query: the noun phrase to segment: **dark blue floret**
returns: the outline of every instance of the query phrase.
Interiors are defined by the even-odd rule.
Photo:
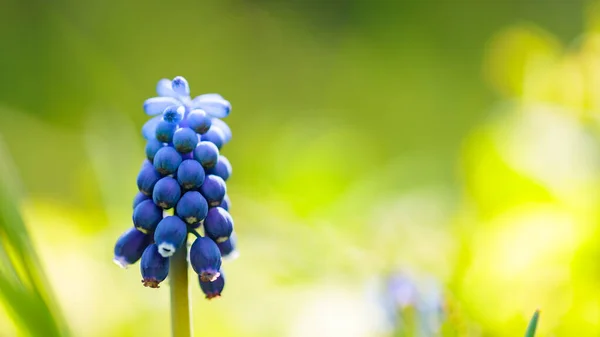
[[[208,131],[212,124],[211,118],[207,115],[205,111],[198,109],[191,111],[187,117],[186,122],[187,126],[199,134],[203,134]]]
[[[137,184],[139,191],[146,195],[151,196],[155,185],[157,181],[161,178],[160,174],[155,170],[154,166],[147,161],[145,161],[137,177]]]
[[[177,124],[178,123],[183,119],[185,112],[185,107],[183,106],[171,106],[167,108],[166,108],[163,114],[163,120],[169,123]]]
[[[202,141],[207,141],[212,143],[216,145],[218,149],[221,149],[222,147],[225,143],[225,136],[222,130],[218,128],[214,127],[211,127],[206,133],[202,135]]]
[[[201,289],[205,295],[206,299],[210,300],[214,298],[220,297],[224,289],[225,283],[225,278],[224,274],[222,270],[219,270],[220,275],[217,279],[212,282],[208,281],[203,281],[200,275],[198,278]]]
[[[175,173],[182,161],[182,157],[174,148],[170,147],[162,147],[156,154],[154,160],[154,167],[157,171],[163,175],[167,175]]]
[[[151,199],[150,198],[150,197],[141,192],[138,192],[134,198],[133,205],[133,209],[135,209],[138,204],[145,200]]]
[[[224,209],[229,212],[231,204],[231,202],[229,196],[226,194],[223,199],[220,205],[218,206]]]
[[[208,213],[204,221],[204,228],[206,235],[217,243],[221,243],[227,241],[233,231],[233,220],[231,216],[227,211],[220,207],[214,207],[209,209]]]
[[[170,262],[168,258],[164,258],[158,251],[158,248],[156,244],[152,244],[147,247],[142,255],[140,267],[142,276],[143,277],[142,282],[145,287],[158,288],[160,283],[165,280],[168,275],[169,267]]]
[[[169,209],[175,206],[179,200],[181,196],[181,189],[178,182],[174,178],[167,176],[158,181],[154,187],[153,196],[153,200],[156,205],[164,209]]]
[[[173,144],[176,150],[181,153],[189,153],[193,151],[196,147],[199,141],[196,132],[189,128],[185,127],[186,128],[181,128],[176,131],[173,137]]]
[[[160,254],[164,257],[170,257],[175,253],[177,249],[181,248],[187,236],[187,225],[177,216],[167,216],[159,223],[154,233],[154,240]]]
[[[151,237],[141,232],[134,228],[130,228],[118,238],[114,248],[114,257],[113,261],[123,268],[138,261],[141,257],[144,251],[151,241]]]
[[[232,172],[232,167],[229,161],[225,156],[221,155],[220,155],[215,166],[207,170],[207,173],[210,174],[216,175],[220,177],[225,181],[231,176]]]
[[[200,193],[196,191],[189,191],[184,194],[179,201],[176,207],[176,211],[177,215],[183,219],[187,224],[194,225],[198,224],[205,219],[208,213],[208,204],[204,197]]]
[[[163,210],[154,204],[153,200],[146,200],[138,204],[134,210],[132,219],[135,227],[137,229],[143,233],[148,234],[153,232],[158,224],[163,218]]]
[[[152,140],[148,140],[148,141],[145,148],[146,155],[148,159],[148,160],[152,162],[157,151],[164,146],[164,144],[156,139],[150,139]]]
[[[169,143],[173,141],[173,136],[177,128],[177,124],[176,123],[172,123],[164,120],[162,120],[157,124],[156,129],[156,139],[161,142],[165,143]]]
[[[237,257],[237,251],[236,247],[237,239],[235,232],[233,232],[227,240],[222,242],[218,242],[217,245],[218,246],[220,251],[223,258],[227,258],[231,259]]]
[[[204,182],[200,188],[200,191],[205,198],[208,202],[210,207],[218,206],[220,205],[226,193],[226,186],[225,182],[221,177],[214,175],[207,175]]]
[[[202,185],[205,179],[205,173],[203,168],[199,162],[195,160],[184,160],[179,167],[177,171],[177,179],[181,187],[186,190],[190,190],[198,188]]]
[[[210,142],[206,141],[200,141],[194,151],[194,159],[201,163],[204,168],[209,168],[213,167],[217,163],[219,155],[219,151],[216,145]]]
[[[189,258],[193,269],[200,277],[201,281],[212,282],[220,275],[219,271],[221,266],[221,255],[218,247],[214,241],[206,237],[200,237],[195,240],[190,249]]]

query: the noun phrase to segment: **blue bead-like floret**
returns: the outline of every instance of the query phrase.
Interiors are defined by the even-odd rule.
[[[215,128],[219,129],[222,131],[224,138],[224,144],[228,143],[231,140],[232,136],[232,132],[229,126],[222,120],[217,118],[213,118],[212,121],[212,127]]]
[[[195,272],[199,275],[201,280],[208,282],[212,282],[220,275],[219,271],[222,263],[219,249],[215,242],[206,237],[200,237],[195,240],[190,249],[189,257],[191,265]]]
[[[154,158],[154,167],[159,173],[163,175],[167,175],[175,173],[182,161],[182,157],[174,148],[170,147],[162,147],[156,154]]]
[[[155,185],[162,176],[156,171],[154,167],[149,161],[145,161],[137,177],[137,186],[140,192],[148,196],[151,196]]]
[[[229,161],[225,156],[221,155],[220,155],[215,166],[207,170],[207,173],[210,174],[216,175],[220,177],[225,181],[231,176],[232,172],[232,167]]]
[[[154,234],[154,240],[160,254],[164,257],[170,257],[175,253],[177,249],[181,248],[187,236],[187,225],[177,216],[167,216],[158,224]]]
[[[230,214],[224,209],[220,207],[213,207],[208,210],[208,214],[204,220],[204,228],[206,235],[213,240],[218,243],[224,242],[228,240],[233,231],[233,220]]]
[[[163,210],[154,204],[156,203],[149,199],[144,201],[137,205],[133,212],[132,218],[135,228],[143,233],[148,234],[153,232],[158,224],[163,218]]]
[[[171,143],[173,139],[174,134],[177,128],[177,123],[172,123],[164,120],[160,120],[157,125],[155,132],[155,139],[163,143]]]
[[[179,200],[181,196],[181,189],[178,182],[174,178],[167,176],[158,181],[155,186],[153,193],[153,200],[156,205],[164,209],[168,209],[172,208],[176,205]]]
[[[227,259],[234,259],[238,256],[237,247],[237,237],[234,231],[227,240],[226,240],[222,242],[218,242],[217,245],[218,246],[222,256],[222,258]]]
[[[202,141],[207,141],[212,143],[216,145],[218,149],[221,149],[222,147],[225,143],[225,135],[221,129],[216,127],[213,125],[206,133],[202,135]]]
[[[184,220],[187,224],[192,225],[196,225],[206,218],[208,211],[208,204],[204,197],[200,193],[196,191],[189,191],[184,194],[179,201],[176,207],[176,214]]]
[[[196,147],[199,141],[196,132],[186,126],[185,128],[181,128],[176,131],[173,137],[173,145],[178,152],[184,154],[192,152]]]
[[[198,161],[204,168],[209,168],[213,167],[217,163],[219,155],[219,150],[216,145],[210,142],[206,141],[201,141],[194,150],[193,155],[194,153],[194,159]]]
[[[218,206],[224,209],[229,212],[231,206],[231,202],[229,196],[226,194],[223,199],[220,205]]]
[[[140,266],[142,277],[143,277],[142,282],[145,287],[158,288],[160,283],[165,280],[168,275],[170,260],[164,257],[159,253],[157,244],[152,244],[147,247],[142,255]]]
[[[152,162],[157,151],[165,145],[157,139],[150,139],[152,140],[148,140],[147,145],[146,143],[145,151],[147,158],[150,162]]]
[[[134,228],[130,228],[117,239],[114,249],[114,257],[113,261],[123,268],[125,268],[129,265],[133,264],[139,260],[147,246],[151,243],[151,236],[145,234]]]
[[[200,275],[198,278],[201,289],[205,295],[205,298],[209,300],[220,297],[224,289],[225,283],[225,278],[224,274],[222,270],[219,270],[220,276],[212,282],[208,281],[203,281]]]
[[[184,160],[180,165],[177,171],[177,179],[181,187],[186,190],[190,190],[198,188],[202,185],[205,179],[205,173],[203,168],[199,162],[190,158],[189,160]]]
[[[208,202],[210,207],[219,206],[223,199],[226,193],[226,184],[224,180],[220,177],[215,175],[207,175],[204,182],[200,188],[201,193],[205,198]]]
[[[184,96],[186,97],[190,95],[190,88],[188,82],[185,78],[181,76],[176,76],[171,83],[173,91],[179,95]]]
[[[165,109],[164,113],[163,114],[163,120],[169,123],[177,124],[178,123],[184,118],[185,112],[185,107],[180,105],[181,106],[171,106]]]
[[[200,109],[196,109],[191,111],[186,118],[186,122],[187,126],[199,134],[203,134],[208,131],[212,124],[211,118],[207,115],[205,111]]]
[[[143,107],[147,115],[155,115],[162,114],[165,110],[167,108],[171,106],[177,106],[181,103],[176,98],[170,97],[154,97],[146,100]]]
[[[141,202],[149,199],[150,197],[145,194],[141,192],[138,192],[134,198],[133,203],[133,209],[135,209]]]

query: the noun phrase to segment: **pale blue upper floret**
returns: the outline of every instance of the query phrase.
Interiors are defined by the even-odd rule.
[[[204,110],[209,116],[213,117],[212,122],[223,131],[227,138],[231,138],[231,132],[228,126],[218,118],[223,118],[228,116],[231,110],[231,104],[220,95],[215,93],[204,94],[191,99],[189,86],[185,78],[178,76],[172,80],[162,79],[158,82],[156,90],[159,96],[147,99],[144,103],[144,109],[146,113],[151,116],[156,116],[148,121],[143,127],[142,132],[146,139],[154,139],[156,126],[160,121],[165,110],[170,107],[184,107],[186,114],[193,110],[198,109]]]

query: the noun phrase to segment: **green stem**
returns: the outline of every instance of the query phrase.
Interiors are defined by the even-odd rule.
[[[190,317],[190,303],[189,294],[188,275],[187,252],[187,239],[185,246],[177,250],[175,254],[171,257],[169,274],[170,282],[171,312],[172,337],[192,337],[192,331]]]

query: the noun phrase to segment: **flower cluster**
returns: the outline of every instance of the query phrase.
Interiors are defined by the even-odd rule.
[[[138,193],[133,200],[133,227],[120,236],[114,248],[114,262],[125,268],[141,259],[142,284],[147,287],[158,288],[160,283],[165,280],[169,272],[170,258],[179,249],[187,249],[188,232],[198,236],[189,249],[189,260],[192,268],[198,275],[200,287],[208,299],[219,297],[224,287],[224,276],[221,268],[222,258],[236,256],[235,234],[233,230],[233,220],[229,212],[230,204],[225,181],[231,176],[232,168],[227,158],[220,154],[220,150],[231,138],[231,130],[220,118],[226,117],[231,109],[230,103],[218,94],[204,94],[191,99],[189,85],[183,77],[177,76],[173,80],[161,79],[156,87],[159,96],[145,100],[144,109],[147,114],[153,116],[142,128],[142,132],[147,141],[145,150],[147,159],[143,163],[137,178]],[[202,237],[197,230],[204,232]]]

